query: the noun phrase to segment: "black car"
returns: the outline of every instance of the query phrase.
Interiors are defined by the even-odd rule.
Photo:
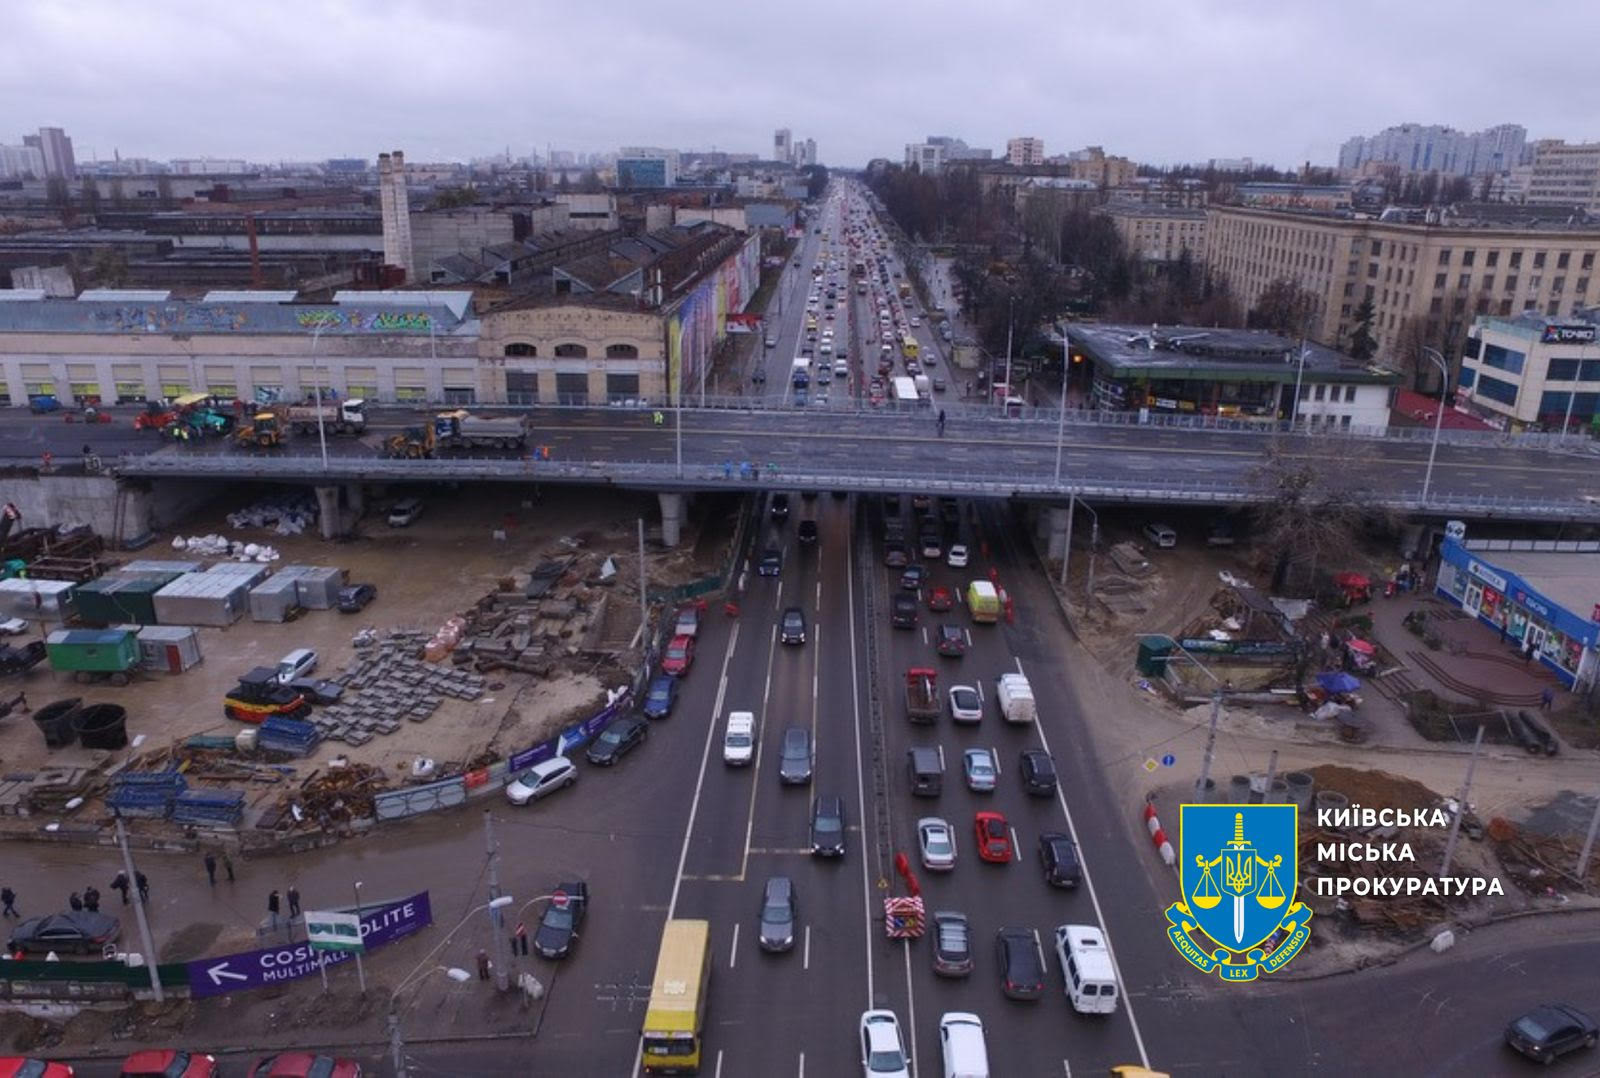
[[[1019,1000],[1037,1000],[1044,993],[1044,971],[1035,935],[1031,930],[1015,927],[1004,927],[997,932],[996,945],[1002,990],[1008,998]]]
[[[904,569],[900,577],[899,586],[902,590],[914,591],[921,587],[927,580],[927,569],[921,565],[910,565]]]
[[[935,634],[935,646],[937,654],[942,656],[959,658],[964,654],[966,647],[966,641],[964,633],[960,627],[949,624],[943,624],[937,627]]]
[[[964,914],[951,911],[942,911],[933,913],[933,969],[936,974],[951,977],[964,977],[971,973],[974,965],[971,947],[971,932],[968,920]]]
[[[532,943],[533,950],[542,957],[549,959],[559,959],[567,956],[570,952],[585,914],[589,895],[586,881],[562,882],[553,891]]]
[[[800,522],[797,533],[799,541],[804,544],[815,544],[818,540],[819,533],[817,524],[814,519],[805,519]]]
[[[802,644],[806,643],[807,627],[806,618],[801,608],[793,606],[786,609],[783,613],[780,625],[780,639],[783,644]]]
[[[765,384],[767,377],[764,370],[759,366],[752,372],[751,381],[756,384]]]
[[[1569,1004],[1551,1003],[1536,1007],[1513,1021],[1505,1028],[1506,1043],[1520,1053],[1538,1062],[1551,1063],[1559,1056],[1580,1048],[1594,1048],[1600,1036],[1600,1029],[1593,1018]]]
[[[781,744],[779,760],[780,781],[784,784],[806,784],[811,781],[813,764],[813,748],[809,729],[798,726],[790,726],[785,730]]]
[[[1057,775],[1052,758],[1048,752],[1038,748],[1025,750],[1021,753],[1019,770],[1023,787],[1027,793],[1039,796],[1049,796],[1055,793],[1057,785]]]
[[[893,597],[891,613],[891,624],[896,628],[914,629],[918,622],[918,607],[915,597],[904,594],[898,594]]]
[[[788,877],[770,877],[765,884],[760,912],[758,942],[762,950],[770,952],[784,952],[792,949],[798,930],[797,905],[793,883]]]
[[[885,544],[884,565],[890,568],[902,568],[908,565],[909,557],[906,548],[902,542],[892,541]]]
[[[1054,886],[1066,888],[1075,888],[1081,880],[1081,864],[1075,844],[1068,834],[1053,831],[1041,833],[1039,837],[1039,853],[1046,882]]]
[[[376,598],[377,592],[375,585],[368,583],[360,583],[339,589],[336,599],[336,605],[339,612],[352,613],[359,612]]]
[[[96,912],[70,911],[58,914],[26,919],[16,926],[8,945],[9,952],[68,952],[86,954],[99,953],[105,944],[113,942],[120,936],[120,922],[117,918]]]
[[[649,718],[664,718],[670,715],[674,707],[680,679],[667,675],[658,675],[650,682],[642,707],[643,714]]]
[[[644,741],[648,737],[649,725],[645,719],[630,715],[614,720],[597,736],[584,755],[589,763],[599,766],[609,766],[617,762],[619,758]]]
[[[773,495],[770,504],[770,517],[776,522],[786,521],[789,515],[790,507],[790,501],[788,493],[778,493]]]
[[[763,552],[758,564],[758,575],[765,577],[769,576],[776,577],[780,575],[782,564],[782,554],[778,548],[770,547]]]
[[[833,857],[843,857],[845,850],[845,829],[844,806],[842,798],[834,795],[822,795],[813,800],[811,826],[811,850],[814,856]]]

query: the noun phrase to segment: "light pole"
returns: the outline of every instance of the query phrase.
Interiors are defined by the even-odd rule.
[[[1306,353],[1305,340],[1303,336],[1300,342],[1299,349],[1296,381],[1291,406],[1290,430],[1293,431],[1298,424],[1300,395],[1302,386],[1303,372]]]
[[[1420,500],[1421,507],[1425,509],[1428,502],[1432,475],[1442,423],[1442,419],[1448,388],[1448,366],[1442,354],[1435,349],[1424,346],[1422,352],[1441,369],[1441,381],[1440,394],[1437,406],[1433,437],[1431,443]]]
[[[1012,352],[1014,321],[1014,295],[1008,298],[1008,327],[1006,351],[1005,382],[1006,389],[1001,404],[1002,416],[1009,416],[1009,403],[1013,393],[1011,378]]]
[[[314,329],[311,348],[311,355],[314,373],[314,388],[321,463],[324,471],[329,468],[323,409],[324,396],[322,386],[322,375],[323,369],[318,357],[318,350],[320,335],[325,325],[320,321]]]
[[[355,955],[360,991],[364,997],[366,991],[366,985],[362,960],[362,949],[356,949]],[[356,913],[358,920],[358,934],[360,921],[362,916],[361,881],[353,881],[353,887],[356,903]]]
[[[1582,373],[1582,366],[1585,361],[1584,357],[1588,350],[1589,345],[1580,345],[1577,366],[1573,376],[1573,385],[1568,394],[1568,404],[1565,412],[1561,434],[1564,441],[1568,433],[1578,388],[1581,383]]]
[[[471,974],[463,968],[438,965],[424,971],[420,966],[404,979],[391,995],[387,1021],[394,1072],[396,1078],[407,1078],[401,1033],[399,1009],[397,1003],[400,993],[410,983],[422,984],[419,974],[443,972],[455,983],[465,983],[471,979]]]
[[[1070,348],[1064,324],[1062,328],[1063,344],[1063,362],[1055,462],[1054,481],[1059,487],[1061,480],[1061,469],[1063,453],[1064,427],[1066,408],[1066,383],[1070,357]]]

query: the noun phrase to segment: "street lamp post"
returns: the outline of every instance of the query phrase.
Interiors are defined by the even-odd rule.
[[[1208,735],[1201,771],[1195,785],[1195,796],[1205,797],[1210,781],[1210,772],[1213,762],[1217,732],[1220,716],[1223,682],[1191,653],[1169,635],[1160,633],[1138,633],[1139,638],[1150,637],[1164,640],[1179,651],[1212,680],[1213,687]]]
[[[319,443],[322,467],[325,472],[329,468],[323,408],[324,396],[322,385],[323,368],[320,362],[318,348],[320,336],[324,326],[320,321],[313,331],[311,351],[314,375],[314,386]]]
[[[404,1060],[404,1047],[401,1033],[399,1009],[397,1003],[401,991],[410,983],[421,984],[423,979],[417,974],[443,972],[455,983],[465,983],[471,979],[471,974],[463,968],[438,965],[423,971],[420,966],[409,975],[391,995],[387,1022],[394,1073],[397,1078],[407,1078],[408,1073]]]
[[[1014,295],[1008,299],[1008,327],[1006,351],[1005,382],[1006,387],[1004,397],[1001,402],[1001,411],[1003,417],[1009,415],[1009,404],[1013,391],[1011,380],[1012,352],[1014,321]]]
[[[1440,352],[1430,347],[1421,349],[1425,355],[1441,369],[1441,385],[1434,427],[1420,500],[1421,507],[1426,508],[1429,496],[1431,481],[1442,423],[1442,419],[1448,388],[1449,371],[1447,363]]]
[[[1300,396],[1302,385],[1304,365],[1306,353],[1305,339],[1301,337],[1298,355],[1297,375],[1293,397],[1291,401],[1291,412],[1290,427],[1291,433],[1298,424]]]
[[[1063,362],[1055,462],[1054,483],[1059,486],[1061,479],[1061,469],[1063,453],[1064,427],[1066,408],[1066,384],[1070,358],[1070,348],[1064,325],[1062,329],[1063,343]],[[1065,570],[1063,569],[1063,581]]]

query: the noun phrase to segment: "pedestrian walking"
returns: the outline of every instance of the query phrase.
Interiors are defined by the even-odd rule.
[[[83,893],[83,900],[86,911],[99,913],[101,894],[93,885],[86,887]]]
[[[75,891],[69,895],[69,907],[74,911],[83,911],[84,905],[81,897],[79,893]]]
[[[1546,686],[1541,693],[1541,710],[1546,711],[1552,710],[1554,698],[1554,692],[1553,688]]]
[[[147,903],[149,898],[149,884],[145,874],[141,871],[136,871],[135,876],[135,882],[141,903]]]
[[[233,863],[229,854],[225,850],[222,855],[222,863],[226,875],[227,881],[231,883],[235,882],[235,873]]]
[[[289,914],[291,918],[297,917],[301,915],[301,903],[300,894],[295,886],[291,885],[288,889],[286,895],[289,906]]]
[[[3,886],[0,890],[0,916],[20,917],[15,907],[16,895],[12,888]]]
[[[125,872],[119,871],[111,882],[109,887],[119,892],[123,906],[129,904],[129,882]]]
[[[1525,668],[1531,661],[1534,654],[1534,646],[1531,638],[1525,636],[1522,647],[1523,658]]]
[[[271,918],[273,927],[276,927],[278,918],[280,911],[280,896],[278,890],[274,889],[269,893],[267,901],[267,909]]]
[[[490,961],[487,951],[483,949],[479,949],[476,959],[479,979],[485,981],[489,980]]]
[[[1498,623],[1499,635],[1500,644],[1504,645],[1507,641],[1508,637],[1507,624],[1507,618],[1503,613]]]
[[[214,888],[216,881],[217,859],[214,853],[208,851],[204,856],[204,865],[208,878],[209,885]]]

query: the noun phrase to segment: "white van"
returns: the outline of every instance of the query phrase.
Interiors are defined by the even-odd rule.
[[[1036,702],[1027,678],[1022,673],[1008,673],[1000,676],[996,683],[996,702],[1001,714],[1008,722],[1024,724],[1033,722],[1036,716]]]
[[[747,766],[752,762],[755,748],[755,728],[753,712],[735,711],[729,714],[725,730],[723,756],[725,764],[732,766]]]
[[[423,504],[420,499],[408,498],[397,503],[391,508],[388,518],[388,524],[392,527],[402,527],[409,526],[422,512]]]
[[[1175,548],[1177,541],[1177,534],[1172,527],[1163,523],[1155,522],[1145,524],[1142,529],[1143,536],[1161,550]]]
[[[318,654],[312,649],[301,648],[290,652],[282,658],[277,666],[277,679],[280,684],[287,684],[298,678],[309,676],[318,666]]]
[[[1055,950],[1064,975],[1065,993],[1075,1010],[1088,1014],[1110,1014],[1116,1010],[1117,990],[1115,973],[1108,948],[1098,927],[1069,924],[1058,926],[1055,931]]]
[[[939,1026],[944,1078],[989,1078],[986,1044],[981,1020],[974,1014],[963,1012],[949,1012],[941,1017]]]

